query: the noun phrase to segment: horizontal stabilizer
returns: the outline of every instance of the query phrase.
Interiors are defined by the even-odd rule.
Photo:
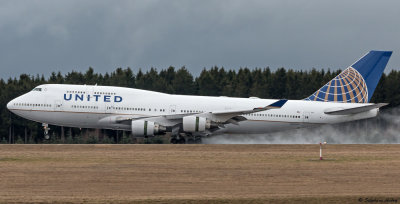
[[[341,108],[337,108],[334,110],[330,109],[323,112],[326,114],[333,115],[346,115],[355,114],[368,111],[373,109],[382,107],[388,105],[388,103],[377,103],[379,104],[374,104],[363,106],[352,108],[346,108],[348,109]]]

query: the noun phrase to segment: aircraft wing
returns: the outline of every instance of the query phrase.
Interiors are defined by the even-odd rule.
[[[199,135],[208,135],[213,133],[213,132],[225,127],[226,124],[232,124],[239,125],[239,122],[247,120],[247,118],[243,115],[274,109],[281,108],[288,100],[279,100],[264,107],[258,107],[247,109],[242,109],[218,111],[207,112],[164,115],[147,116],[145,115],[114,115],[103,118],[99,120],[99,124],[113,124],[116,128],[122,126],[131,126],[133,131],[138,135],[147,135],[148,131],[156,130],[155,127],[157,127],[157,131],[161,130],[161,132],[170,132],[174,135],[187,131],[193,132],[190,128],[185,130],[185,127],[197,127],[195,133]],[[202,121],[202,129],[200,132],[199,128],[200,121]],[[135,123],[135,132],[132,128]]]
[[[380,103],[376,104],[371,104],[369,105],[352,108],[348,108],[344,109],[345,108],[339,108],[332,110],[332,109],[324,111],[325,114],[334,115],[346,115],[355,114],[368,111],[373,109],[382,107],[388,105],[388,103]]]
[[[251,109],[233,110],[215,111],[208,113],[198,114],[199,116],[203,116],[203,115],[215,122],[223,123],[226,122],[231,119],[236,119],[241,120],[236,122],[239,122],[243,120],[246,120],[242,115],[254,113],[268,110],[273,109],[278,109],[282,107],[287,101],[286,99],[282,99],[275,102],[267,106],[261,107],[256,107]]]
[[[259,112],[268,110],[281,108],[287,101],[286,99],[282,99],[275,102],[267,106],[261,107],[256,107],[251,109],[229,110],[217,111],[197,113],[175,114],[168,115],[150,116],[133,117],[125,116],[113,116],[115,117],[114,121],[118,123],[119,122],[129,121],[136,120],[146,120],[160,123],[160,124],[168,126],[172,126],[177,124],[182,123],[182,118],[188,116],[196,116],[203,117],[207,118],[216,123],[226,124],[231,123],[236,124],[241,121],[248,120],[241,115]]]

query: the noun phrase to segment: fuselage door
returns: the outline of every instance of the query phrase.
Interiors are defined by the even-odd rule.
[[[303,121],[304,123],[308,123],[310,121],[310,117],[311,113],[309,112],[304,112],[303,115]]]
[[[63,109],[63,104],[61,100],[55,100],[54,105],[54,111],[62,111]]]
[[[111,103],[104,103],[105,105],[105,113],[113,113],[114,111],[114,104],[110,102]]]
[[[170,111],[169,109],[170,113],[171,114],[176,114],[176,105],[170,105]]]

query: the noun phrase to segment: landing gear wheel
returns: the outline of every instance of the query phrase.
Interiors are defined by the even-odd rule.
[[[196,137],[194,143],[197,144],[201,144],[202,142],[202,138],[200,137]]]
[[[178,141],[179,144],[185,144],[186,142],[186,141],[184,137],[180,137]]]
[[[191,137],[190,136],[187,140],[187,144],[195,144],[195,139]]]
[[[181,136],[175,136],[171,138],[170,141],[171,144],[185,144],[186,142],[186,141],[185,137]]]
[[[173,144],[177,144],[178,140],[175,138],[171,138],[170,143]]]

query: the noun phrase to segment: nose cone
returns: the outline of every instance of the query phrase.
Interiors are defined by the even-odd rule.
[[[14,100],[10,101],[7,105],[7,109],[11,111],[12,111],[13,107]]]

